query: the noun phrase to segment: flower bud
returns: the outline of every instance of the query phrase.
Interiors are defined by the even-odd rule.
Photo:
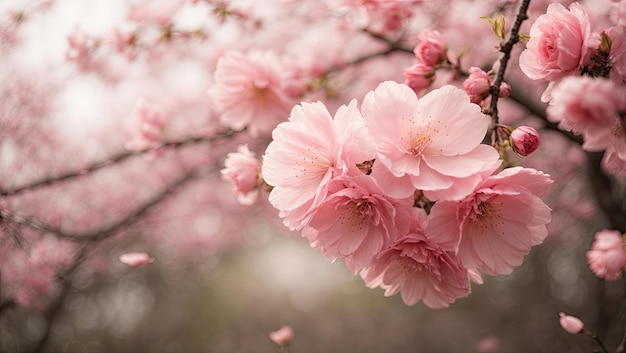
[[[490,93],[491,79],[489,75],[484,71],[477,67],[471,67],[469,70],[469,74],[468,78],[464,81],[463,86],[464,90],[470,97],[471,102],[477,104],[481,103],[484,99],[488,97]]]
[[[435,78],[436,73],[435,68],[424,63],[418,62],[418,63],[404,70],[405,81],[405,85],[406,84],[416,91],[422,90],[432,84]]]
[[[154,260],[149,254],[142,252],[136,252],[132,253],[127,253],[123,254],[119,257],[119,261],[131,267],[137,267],[145,265],[154,262]]]
[[[229,182],[233,185],[239,203],[245,205],[251,205],[256,201],[258,194],[258,190],[260,167],[260,163],[253,153],[249,150],[247,145],[240,145],[237,152],[229,153],[224,163],[225,168],[221,170],[222,179]]]
[[[294,335],[293,329],[289,326],[284,326],[276,331],[274,331],[269,334],[269,338],[278,345],[283,347],[289,345],[293,339]]]
[[[427,30],[420,33],[418,37],[422,41],[414,49],[414,53],[419,61],[429,66],[434,66],[446,60],[446,53],[445,42],[439,31],[433,30]]]
[[[499,93],[499,98],[505,98],[509,96],[511,91],[511,88],[508,83],[504,82],[502,84],[501,82]]]
[[[583,322],[579,318],[572,316],[567,315],[561,311],[559,314],[560,318],[559,321],[562,328],[566,331],[571,334],[577,334],[581,333],[584,327]]]
[[[513,150],[517,153],[522,156],[526,156],[532,153],[539,147],[540,143],[540,138],[538,132],[534,128],[526,126],[520,126],[511,132],[510,139]]]

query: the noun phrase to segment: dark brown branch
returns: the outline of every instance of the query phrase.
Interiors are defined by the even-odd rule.
[[[191,171],[187,173],[182,177],[169,185],[159,193],[139,206],[131,213],[124,218],[114,223],[103,229],[98,230],[81,234],[70,233],[51,227],[44,222],[33,217],[29,217],[13,214],[5,210],[0,210],[0,216],[6,220],[30,227],[34,229],[53,234],[60,238],[78,242],[90,242],[103,239],[114,234],[121,229],[132,224],[186,183],[203,175],[208,172]]]
[[[31,190],[50,185],[54,183],[61,182],[76,178],[98,170],[124,161],[132,157],[142,155],[163,148],[176,148],[185,145],[206,142],[212,142],[223,138],[230,137],[238,132],[228,129],[209,136],[204,136],[194,137],[176,141],[171,141],[165,142],[158,147],[140,151],[125,151],[117,154],[102,161],[96,162],[83,169],[69,172],[56,176],[49,177],[7,190],[0,191],[0,197],[9,196],[14,195],[27,190]]]
[[[504,74],[511,56],[511,52],[514,46],[519,40],[519,30],[523,21],[528,19],[527,12],[530,0],[523,0],[517,14],[515,22],[512,28],[508,39],[500,49],[503,54],[500,60],[500,66],[490,89],[491,95],[491,100],[489,110],[489,115],[491,116],[493,124],[498,124],[499,117],[498,116],[498,110],[497,105],[500,92],[500,86],[504,79]]]

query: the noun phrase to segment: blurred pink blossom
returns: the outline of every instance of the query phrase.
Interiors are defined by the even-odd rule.
[[[476,174],[487,170],[491,170],[499,164],[498,154],[493,147],[481,143],[490,122],[489,118],[481,112],[480,107],[470,103],[469,98],[464,91],[452,86],[445,86],[430,92],[419,100],[415,94],[408,86],[389,81],[380,84],[377,88],[366,95],[361,109],[377,152],[376,162],[372,174],[385,191],[396,197],[404,197],[412,195],[415,189],[422,190],[429,199],[460,199],[471,192],[482,179]]]
[[[222,179],[233,184],[237,199],[240,204],[249,205],[254,203],[258,196],[258,191],[260,171],[260,162],[256,157],[254,153],[250,151],[247,145],[240,145],[236,152],[232,152],[228,154],[224,162],[225,168],[221,170]]]
[[[284,326],[277,330],[269,333],[269,338],[275,343],[280,346],[286,346],[290,344],[294,337],[294,332],[291,326]]]
[[[621,278],[626,264],[626,251],[624,247],[622,236],[618,231],[605,229],[596,233],[595,238],[590,250],[586,252],[587,261],[592,271],[595,275],[608,281],[614,281]]]
[[[127,253],[120,255],[119,260],[123,263],[131,267],[137,267],[145,265],[154,262],[154,259],[148,254],[144,252],[130,252],[132,253]]]
[[[147,103],[143,100],[139,100],[136,105],[132,117],[131,125],[133,125],[133,139],[126,144],[127,149],[141,151],[160,146],[162,142],[164,129],[166,125],[166,121],[159,107]]]
[[[228,51],[219,59],[214,76],[215,84],[209,88],[208,93],[220,114],[220,123],[235,130],[247,129],[251,136],[255,137],[262,133],[270,132],[279,122],[283,121],[288,117],[289,111],[295,102],[294,98],[287,94],[293,89],[287,83],[289,78],[284,74],[287,72],[276,54],[272,51],[254,51],[244,54],[234,51]]]
[[[538,197],[546,192],[552,182],[548,175],[530,168],[515,167],[506,169],[495,175],[490,176],[471,194],[459,202],[441,201],[433,205],[426,230],[427,236],[434,241],[440,243],[446,250],[455,251],[464,267],[478,270],[489,275],[507,274],[522,263],[523,257],[529,253],[531,247],[542,243],[547,235],[546,225],[551,221],[551,209]]]
[[[522,156],[527,156],[534,152],[538,148],[540,144],[540,137],[538,133],[534,128],[527,126],[520,126],[515,129],[511,132],[510,139],[512,144],[513,150],[517,153]]]
[[[616,137],[623,140],[623,130],[619,117],[619,112],[626,109],[626,91],[621,87],[616,86],[613,81],[606,79],[585,77],[567,77],[554,87],[552,91],[552,99],[547,109],[548,120],[559,123],[559,127],[577,134],[581,134],[584,138],[583,149],[590,151],[600,151],[606,149],[609,145],[613,144]]]
[[[583,322],[578,318],[573,316],[567,315],[564,312],[559,313],[560,318],[559,321],[562,328],[566,331],[571,334],[578,334],[582,332],[584,328]]]
[[[588,58],[589,48],[596,48],[600,43],[599,36],[591,33],[591,28],[588,15],[584,7],[578,3],[571,4],[568,10],[560,3],[553,3],[548,6],[546,14],[539,16],[530,29],[530,39],[525,50],[521,54],[519,61],[520,68],[530,78],[534,80],[543,79],[550,81],[555,81],[568,75],[575,74]]]

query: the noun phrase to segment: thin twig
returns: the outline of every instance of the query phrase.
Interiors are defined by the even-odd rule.
[[[228,129],[209,136],[205,136],[193,137],[181,140],[171,141],[165,142],[157,147],[140,151],[124,151],[117,154],[102,161],[96,162],[80,170],[72,171],[56,176],[49,177],[20,186],[6,190],[0,191],[0,197],[9,196],[14,195],[27,190],[32,190],[53,184],[54,183],[65,181],[79,177],[109,166],[122,162],[132,157],[142,155],[163,148],[176,148],[185,145],[204,142],[212,142],[223,138],[230,137],[238,132]]]
[[[528,19],[527,12],[530,0],[523,0],[517,14],[515,22],[512,28],[508,39],[500,49],[503,54],[500,60],[500,66],[492,85],[490,88],[491,96],[491,100],[489,110],[489,115],[491,116],[493,124],[498,124],[499,121],[497,104],[499,99],[500,87],[504,79],[504,74],[511,56],[511,52],[514,46],[519,40],[519,30],[524,20]]]

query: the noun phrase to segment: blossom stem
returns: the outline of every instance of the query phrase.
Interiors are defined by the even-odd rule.
[[[498,116],[498,110],[497,105],[500,92],[500,86],[503,81],[506,68],[510,59],[513,46],[519,41],[519,30],[524,20],[528,19],[527,11],[529,6],[530,0],[523,0],[517,14],[515,22],[511,30],[508,40],[501,46],[500,50],[503,54],[500,60],[500,66],[492,85],[490,88],[491,96],[491,100],[489,110],[489,114],[491,117],[494,124],[498,124],[499,117]]]
[[[598,336],[598,335],[588,330],[583,328],[582,333],[587,336],[591,338],[596,341],[601,348],[601,351],[604,353],[609,353],[608,349],[606,347],[602,341]]]

